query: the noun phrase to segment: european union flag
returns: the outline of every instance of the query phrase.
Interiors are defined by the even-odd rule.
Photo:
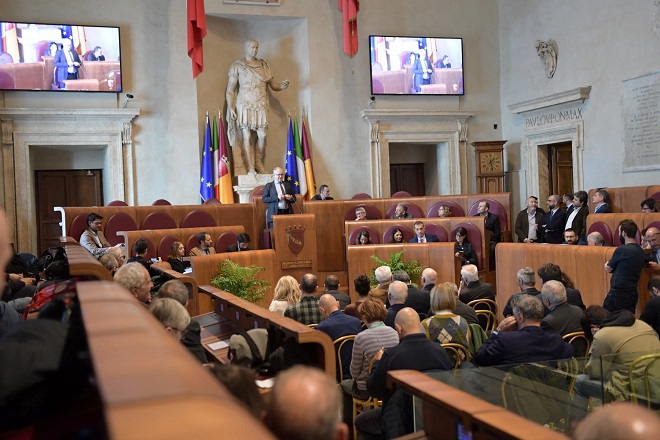
[[[294,137],[291,118],[289,116],[289,123],[287,141],[287,148],[285,160],[285,169],[286,171],[285,180],[290,183],[295,194],[300,194],[300,185],[297,167],[296,154],[295,150]]]
[[[204,146],[202,153],[201,164],[200,194],[202,203],[209,199],[214,197],[213,160],[213,153],[211,137],[211,130],[209,117],[207,113],[206,118],[206,126]]]

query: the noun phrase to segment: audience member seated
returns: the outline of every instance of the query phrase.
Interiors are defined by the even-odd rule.
[[[564,240],[563,244],[570,245],[577,245],[578,243],[578,236],[575,231],[571,228],[569,228],[564,231]]]
[[[114,257],[117,261],[118,267],[122,267],[124,265],[125,261],[125,256],[123,251],[123,247],[110,247],[106,253],[106,255],[110,255]]]
[[[302,296],[300,302],[287,307],[284,312],[284,316],[293,319],[306,325],[314,324],[318,324],[324,319],[318,306],[319,300],[315,296],[318,287],[316,275],[307,273],[302,277],[300,285]]]
[[[539,277],[542,285],[551,280],[559,281],[566,287],[567,301],[569,304],[577,306],[583,310],[587,307],[583,303],[580,291],[576,289],[573,282],[568,275],[561,270],[560,266],[552,263],[548,263],[539,267],[537,271]]]
[[[148,305],[151,299],[151,294],[150,292],[153,287],[153,284],[147,270],[139,263],[129,263],[120,267],[115,273],[114,280],[124,287],[143,304]]]
[[[389,286],[392,281],[392,274],[391,270],[389,266],[381,266],[376,268],[374,272],[374,277],[378,283],[377,287],[371,289],[368,296],[380,299],[383,303],[388,304],[388,294]]]
[[[400,340],[399,344],[386,350],[379,350],[375,356],[378,361],[374,364],[373,371],[367,382],[367,389],[370,395],[383,400],[383,407],[363,412],[355,419],[355,425],[359,434],[365,439],[380,439],[383,430],[386,438],[395,438],[413,432],[414,427],[412,397],[396,391],[388,390],[386,380],[389,371],[402,370],[430,371],[451,370],[454,365],[445,351],[439,344],[431,341],[421,332],[419,316],[412,308],[404,308],[397,314],[395,322],[395,329],[399,335]],[[395,419],[388,416],[396,413],[402,417]]]
[[[482,283],[479,278],[477,266],[470,264],[462,267],[461,270],[461,286],[459,290],[459,297],[463,303],[469,304],[472,301],[479,299],[487,299],[495,301],[495,291],[492,284],[488,283]]]
[[[184,261],[183,258],[185,255],[185,248],[184,244],[178,241],[174,241],[171,246],[171,251],[167,261],[171,266],[172,270],[176,271],[180,273],[185,273],[186,268],[190,267],[190,261]]]
[[[393,281],[389,284],[388,291],[389,305],[384,322],[388,326],[394,329],[395,327],[395,319],[398,312],[404,308],[408,293],[408,287],[404,282],[398,281]]]
[[[319,308],[323,317],[323,321],[317,326],[317,330],[327,333],[333,341],[343,336],[354,335],[358,334],[361,330],[361,321],[353,316],[347,315],[339,309],[339,303],[331,294],[322,294],[319,300]],[[339,368],[337,368],[338,381],[350,378],[349,370],[351,361],[350,350],[351,344],[345,344],[341,355],[342,367],[344,377],[339,377]]]
[[[115,256],[109,253],[107,253],[98,258],[98,261],[107,269],[108,269],[113,277],[120,266],[118,261]]]
[[[212,373],[238,401],[246,409],[257,419],[263,417],[264,405],[264,401],[260,392],[256,384],[256,375],[252,370],[246,367],[228,364],[211,364],[209,367]]]
[[[441,205],[438,209],[438,217],[445,218],[451,217],[453,216],[453,212],[450,206],[446,205]]]
[[[594,231],[587,236],[587,245],[590,246],[599,246],[601,247],[605,245],[604,239],[601,233],[596,231]]]
[[[216,252],[215,248],[212,245],[212,240],[210,235],[206,232],[200,232],[197,236],[198,246],[192,249],[189,254],[191,256],[200,256],[204,255],[215,254]]]
[[[412,214],[408,213],[408,208],[407,204],[403,203],[399,203],[396,207],[395,211],[391,218],[392,219],[406,219],[413,218]]]
[[[456,240],[455,245],[455,256],[461,259],[461,265],[464,266],[469,264],[477,266],[477,255],[472,245],[469,241],[467,232],[466,228],[461,226],[457,228],[455,236]]]
[[[650,298],[647,302],[640,316],[640,319],[648,324],[660,335],[660,276],[654,274],[648,282],[648,289]]]
[[[367,298],[359,307],[363,322],[366,326],[365,330],[357,334],[353,344],[353,348],[350,366],[350,378],[341,381],[341,387],[344,393],[344,405],[345,413],[344,420],[348,423],[352,417],[346,417],[351,413],[352,403],[352,397],[365,400],[370,397],[367,387],[367,383],[373,358],[380,349],[393,347],[399,343],[398,333],[392,328],[384,324],[386,313],[385,305],[378,299]]]
[[[227,248],[225,252],[233,252],[248,251],[252,249],[249,246],[251,240],[250,236],[246,233],[240,233],[237,237],[237,243],[232,244]]]
[[[570,333],[581,331],[580,319],[582,315],[582,311],[579,307],[568,304],[564,285],[558,281],[549,281],[542,285],[541,297],[543,304],[550,311],[543,319],[541,323],[541,329],[564,336]],[[586,353],[575,354],[579,357],[583,357]]]
[[[202,364],[206,364],[207,360],[205,352],[201,342],[201,329],[200,325],[197,321],[191,320],[185,331],[181,341],[188,349]],[[182,306],[187,307],[189,298],[188,288],[179,280],[170,280],[163,284],[158,291],[158,298],[170,298],[179,302]]]
[[[357,207],[355,210],[356,221],[367,220],[367,218],[366,209],[362,207]]]
[[[473,324],[480,325],[480,323],[477,315],[475,309],[462,302],[459,298],[459,293],[458,288],[455,283],[449,282],[444,283],[450,287],[455,298],[456,305],[454,311],[454,313],[462,317],[467,321],[468,325]]]
[[[565,228],[567,213],[560,208],[560,199],[558,195],[550,195],[547,200],[548,211],[543,216],[539,230],[543,236],[544,243],[559,244],[563,242],[563,232]]]
[[[310,199],[314,201],[319,200],[334,200],[330,195],[330,190],[329,186],[324,184],[319,187],[319,194],[316,195]]]
[[[540,300],[528,295],[523,295],[518,301],[514,301],[513,310],[513,316],[508,317],[503,320],[479,349],[475,355],[475,363],[481,366],[508,365],[569,358],[573,356],[573,347],[562,339],[558,334],[547,333],[539,327],[544,316],[543,306]]]
[[[427,337],[431,340],[441,344],[446,343],[459,343],[469,350],[469,343],[468,339],[469,329],[467,321],[462,317],[455,313],[456,300],[453,288],[447,283],[440,283],[433,288],[430,293],[430,305],[433,316],[423,321],[422,325]]]
[[[615,400],[628,400],[630,387],[629,378],[629,372],[630,366],[637,357],[646,352],[659,352],[660,344],[657,333],[645,322],[635,319],[634,314],[627,310],[620,310],[613,312],[609,312],[603,307],[592,305],[584,311],[581,321],[582,328],[586,335],[592,336],[593,340],[590,347],[589,359],[585,367],[586,374],[578,375],[575,385],[576,394],[585,398],[593,397],[608,402]],[[640,382],[638,389],[644,389],[643,380],[643,372],[645,365],[641,364],[633,374]],[[658,396],[660,392],[660,383],[654,379],[651,383],[651,395]],[[616,355],[617,362],[607,362],[608,356],[613,360],[613,355]],[[606,357],[604,362],[602,356]]]
[[[351,302],[351,297],[345,293],[338,290],[340,285],[339,282],[339,278],[335,275],[328,275],[326,278],[324,283],[325,291],[324,293],[332,295],[340,304],[340,310],[344,310]]]
[[[284,315],[284,311],[290,306],[299,303],[302,295],[299,284],[291,275],[285,275],[280,278],[277,283],[274,290],[274,297],[269,307],[269,310],[280,315]]]
[[[188,326],[190,323],[190,317],[185,307],[175,300],[171,298],[156,298],[149,306],[150,311],[161,323],[165,328],[166,331],[179,341],[182,339]]]
[[[517,284],[520,289],[520,293],[537,297],[542,293],[535,287],[536,282],[535,271],[530,267],[524,267],[517,272]],[[503,310],[503,316],[505,317],[512,316],[512,307],[511,302],[512,298],[517,297],[514,293],[509,299]]]
[[[37,290],[36,283],[36,279],[27,271],[28,265],[22,258],[12,251],[12,257],[5,267],[5,277],[6,286],[0,292],[0,300],[11,303],[14,306],[18,305],[15,301],[25,298],[32,298]],[[18,301],[25,306],[31,302],[28,300]]]
[[[92,53],[89,54],[86,61],[105,61],[105,57],[102,52],[102,48],[99,46],[95,46]]]
[[[421,221],[416,221],[413,225],[414,231],[416,236],[412,238],[409,242],[412,243],[420,243],[435,242],[439,242],[439,238],[433,234],[425,234],[425,224]]]
[[[647,244],[645,248],[651,251],[646,255],[646,263],[647,267],[658,268],[660,264],[660,230],[655,227],[648,227],[644,236]]]
[[[301,366],[294,366],[278,375],[271,392],[266,411],[263,417],[264,424],[270,429],[277,438],[291,440],[348,440],[348,427],[340,421],[341,407],[341,396],[337,386],[322,370]]]
[[[21,317],[18,311],[13,308],[10,304],[4,301],[0,301],[0,339],[7,330],[15,325],[21,321]]]
[[[422,287],[422,290],[431,291],[435,285],[437,281],[437,273],[434,269],[430,268],[425,268],[422,272],[420,279]]]
[[[158,272],[153,270],[151,267],[152,263],[151,261],[147,261],[145,258],[149,250],[147,241],[143,239],[138,239],[134,244],[133,248],[135,256],[127,260],[127,263],[137,262],[143,265],[149,272],[151,277],[158,275]],[[160,258],[156,261],[161,261]]]
[[[405,243],[402,230],[398,228],[394,228],[392,231],[391,236],[390,243],[396,243],[400,244]]]
[[[501,242],[501,226],[500,221],[498,216],[489,212],[490,205],[488,201],[480,201],[478,205],[478,213],[474,216],[479,216],[484,217],[485,229],[491,231],[490,241],[495,244]],[[494,244],[491,247],[493,253],[494,251]]]
[[[641,212],[644,213],[651,213],[656,212],[656,203],[655,199],[651,198],[650,198],[643,200],[641,203]]]
[[[594,214],[607,213],[611,213],[609,193],[604,189],[599,189],[594,192],[591,202],[594,207]]]
[[[424,319],[428,316],[430,309],[430,296],[429,291],[417,289],[412,283],[409,274],[403,270],[398,270],[393,272],[392,277],[394,281],[400,281],[406,284],[407,288],[407,298],[405,303],[405,307],[410,307],[417,311],[420,316],[420,320]]]
[[[344,310],[347,315],[353,316],[361,320],[362,320],[362,316],[358,310],[360,304],[370,297],[369,294],[371,288],[369,278],[364,274],[359,274],[354,280],[354,288],[358,296],[357,301],[352,304],[348,304]]]
[[[527,197],[526,208],[519,212],[516,218],[514,229],[519,242],[530,243],[539,242],[543,242],[542,228],[540,228],[545,213],[542,209],[538,208],[538,198],[534,196]]]
[[[617,402],[602,407],[591,413],[578,424],[572,438],[576,440],[617,440],[621,439],[632,440],[646,440],[656,435],[660,430],[660,420],[655,413],[639,405],[628,402]]]
[[[88,227],[82,234],[79,241],[80,245],[84,247],[97,258],[106,253],[112,247],[109,242],[105,238],[101,229],[103,217],[95,213],[90,213],[87,218]],[[119,247],[123,244],[118,244],[113,247]]]
[[[360,231],[356,239],[355,245],[360,245],[373,244],[368,231],[367,230],[364,230]]]

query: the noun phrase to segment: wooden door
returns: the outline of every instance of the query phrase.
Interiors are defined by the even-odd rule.
[[[390,164],[390,194],[393,194],[399,191],[405,191],[409,193],[413,196],[425,196],[424,163],[414,163],[412,164]]]
[[[103,206],[102,183],[102,170],[49,170],[35,171],[38,243],[39,245],[38,256],[47,248],[59,245],[61,213],[53,211],[54,206]],[[80,237],[74,237],[77,241]]]
[[[573,193],[573,174],[572,151],[572,146],[571,142],[565,142],[556,144],[548,145],[548,150],[549,184],[550,194],[556,194],[560,196],[565,193]]]

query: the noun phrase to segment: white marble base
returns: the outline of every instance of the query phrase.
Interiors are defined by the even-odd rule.
[[[272,175],[268,174],[249,174],[236,176],[238,177],[238,185],[234,186],[234,190],[239,196],[239,203],[249,203],[249,195],[252,190],[258,186],[262,186],[272,180]]]

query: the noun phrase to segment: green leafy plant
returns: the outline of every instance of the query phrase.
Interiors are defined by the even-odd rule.
[[[375,261],[377,265],[374,269],[381,266],[389,266],[392,272],[399,270],[405,271],[409,276],[411,281],[419,279],[423,270],[423,268],[417,260],[407,262],[403,260],[404,250],[391,254],[389,260],[383,260],[375,255],[371,255],[371,259]],[[372,272],[370,279],[372,286],[378,285],[378,282]]]
[[[255,303],[264,299],[264,293],[271,287],[271,283],[266,280],[255,278],[258,273],[264,271],[264,267],[253,265],[244,267],[230,260],[224,260],[218,267],[218,274],[211,280],[211,284],[215,287],[231,293],[248,301]]]

